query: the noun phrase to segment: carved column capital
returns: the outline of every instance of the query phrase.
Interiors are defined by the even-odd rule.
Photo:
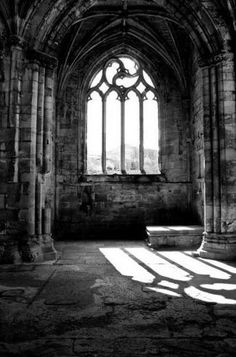
[[[234,54],[231,52],[221,52],[217,54],[214,54],[211,56],[204,58],[199,58],[198,63],[201,68],[216,66],[218,64],[223,63],[221,62],[233,61],[234,57]]]
[[[43,66],[43,67],[51,69],[55,69],[57,66],[58,62],[56,58],[45,53],[34,49],[28,49],[26,53],[27,58],[31,61],[34,62],[38,63],[38,64]]]
[[[8,37],[7,42],[8,47],[12,47],[12,46],[16,47],[20,47],[22,48],[26,46],[26,41],[21,37],[17,35],[10,35],[12,36]]]

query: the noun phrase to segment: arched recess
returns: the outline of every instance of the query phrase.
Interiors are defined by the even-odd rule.
[[[141,67],[137,69],[135,85],[127,86],[126,90],[118,85],[113,86],[108,83],[107,84],[110,88],[105,96],[105,98],[101,92],[102,97],[104,97],[103,101],[106,107],[107,97],[108,93],[115,90],[120,102],[124,104],[124,116],[125,114],[125,109],[127,105],[130,91],[134,92],[137,96],[139,102],[138,107],[139,112],[138,116],[139,125],[143,128],[144,124],[144,111],[142,109],[140,113],[140,109],[144,107],[145,100],[148,99],[144,93],[141,93],[138,89],[140,82],[144,81],[144,85],[148,92],[148,88],[153,94],[153,98],[156,102],[158,112],[159,103],[160,99],[163,95],[163,91],[160,87],[160,83],[159,79],[158,70],[154,68],[153,63],[145,56],[143,56],[141,52],[129,47],[117,46],[109,51],[100,55],[95,63],[93,63],[85,73],[81,88],[78,94],[81,99],[82,112],[85,113],[84,118],[86,122],[88,103],[87,98],[91,90],[89,90],[89,85],[95,74],[102,70],[104,73],[112,61],[121,63],[120,58],[127,58],[137,63]],[[138,168],[139,173],[145,173],[144,164],[144,146],[143,129],[140,132],[142,143],[139,143],[140,153]],[[152,83],[151,87],[146,81],[143,75],[143,70],[149,76]],[[161,114],[159,114],[156,119],[158,124],[157,132],[160,132]],[[120,171],[126,173],[125,164],[124,162],[120,166]],[[153,173],[159,173],[158,165],[158,159],[155,164],[156,170],[153,169]],[[84,157],[86,157],[86,144],[83,149],[84,153]],[[159,136],[158,138],[156,148],[157,149],[159,145]],[[119,78],[123,79],[124,74],[120,74]],[[104,162],[103,172],[106,171]],[[127,121],[124,121],[124,126],[126,125]],[[101,86],[98,82],[97,87]],[[101,91],[97,88],[99,93]],[[158,158],[160,161],[160,156]]]
[[[97,227],[98,234],[114,234],[114,228],[118,232],[127,228],[126,233],[135,232],[139,235],[143,234],[144,224],[153,223],[169,222],[167,216],[177,210],[177,215],[172,214],[172,223],[174,218],[180,223],[180,217],[183,212],[187,213],[189,222],[192,218],[189,208],[189,202],[188,193],[191,189],[188,180],[188,160],[185,148],[187,144],[187,133],[183,132],[183,126],[188,127],[187,118],[184,118],[185,122],[181,122],[183,112],[181,98],[186,92],[182,82],[171,67],[160,57],[151,55],[155,50],[149,51],[150,47],[146,43],[146,50],[133,42],[117,45],[117,41],[107,41],[105,49],[98,46],[87,52],[85,56],[78,57],[76,64],[70,76],[68,76],[59,93],[57,124],[60,136],[65,125],[65,106],[63,98],[67,98],[69,93],[76,93],[78,110],[75,114],[76,120],[72,126],[74,125],[73,133],[77,133],[77,150],[73,148],[72,157],[78,155],[77,170],[73,168],[74,175],[79,176],[77,188],[82,201],[79,210],[73,213],[74,220],[77,222],[78,236],[85,234],[92,235],[94,227]],[[157,87],[160,108],[159,123],[161,132],[160,159],[163,163],[161,176],[153,175],[149,178],[119,177],[88,178],[84,165],[86,155],[86,135],[85,131],[86,125],[86,94],[88,82],[94,74],[111,56],[127,55],[139,60],[151,75]],[[66,208],[62,206],[62,198],[70,200],[67,190],[65,180],[63,180],[64,193],[61,190],[60,183],[58,183],[57,214],[57,223],[63,222],[63,226],[58,225],[58,231],[63,232],[63,227],[69,229],[67,223],[62,220],[69,215]],[[137,189],[133,188],[133,193],[127,206],[134,204],[133,200],[136,200],[136,208],[129,207],[124,216],[125,195],[130,193],[131,187],[138,187],[141,193],[142,199]],[[107,202],[105,196],[109,197],[106,191],[103,196],[99,192],[103,186],[110,187],[115,199]],[[118,198],[121,180],[123,180],[123,188],[124,192],[119,207],[115,208]],[[98,223],[99,211],[98,207],[104,205],[103,211],[108,209],[104,223],[102,218]],[[63,153],[57,167],[61,177],[65,177],[65,169],[62,164],[63,158]],[[141,210],[142,203],[148,211],[142,217]],[[69,131],[67,136],[74,135],[70,142],[76,142],[76,135]],[[176,135],[171,140],[170,127],[175,130]],[[149,189],[155,191],[150,199],[147,193]],[[172,115],[172,108],[176,107],[176,116]],[[95,181],[104,179],[107,184],[101,183]],[[174,196],[169,200],[167,196],[172,195],[175,190]],[[182,138],[178,135],[182,127]],[[179,184],[180,180],[184,181],[181,188]],[[164,191],[169,188],[166,198]],[[59,140],[58,145],[62,146],[63,142]],[[171,168],[175,164],[174,173]],[[166,83],[171,83],[170,89]],[[147,180],[145,184],[141,180]],[[70,234],[76,234],[75,230]],[[76,90],[76,80],[78,81]],[[114,213],[116,209],[118,213]]]
[[[142,19],[146,17],[157,19],[163,19],[177,24],[186,30],[200,52],[206,54],[207,51],[216,53],[224,47],[224,40],[217,26],[214,22],[214,18],[211,17],[211,10],[213,14],[220,9],[216,6],[209,8],[198,1],[191,2],[187,1],[165,1],[164,5],[157,1],[153,0],[149,5],[145,11],[135,8],[135,10],[130,9],[128,13],[128,17]],[[58,46],[65,34],[65,29],[70,29],[73,25],[86,22],[90,19],[94,19],[102,17],[111,21],[122,18],[122,8],[119,8],[119,4],[115,10],[107,8],[107,10],[100,12],[99,6],[99,2],[89,1],[91,2],[74,3],[71,1],[66,8],[58,3],[56,12],[49,9],[42,23],[38,24],[38,29],[36,33],[38,39],[37,46],[40,50],[49,46],[47,50],[54,49],[54,44]],[[30,24],[33,20],[34,13],[28,22]],[[221,23],[222,27],[226,26],[223,31],[227,30],[227,26]],[[29,29],[25,29],[25,34],[29,31],[30,25]],[[47,22],[47,26],[43,25]],[[143,3],[140,0],[140,5]]]
[[[231,87],[235,88],[233,61],[233,54],[229,52],[229,44],[230,34],[225,25],[221,23],[221,28],[217,29],[216,14],[217,6],[212,11],[207,3],[188,1],[165,1],[166,13],[160,5],[160,1],[155,1],[157,6],[144,13],[141,9],[131,11],[127,14],[135,21],[130,21],[130,26],[125,35],[132,45],[133,39],[140,37],[139,25],[142,19],[146,17],[161,18],[174,23],[178,21],[181,27],[191,40],[196,50],[196,55],[201,61],[196,65],[201,67],[200,71],[203,79],[202,85],[203,91],[202,98],[203,102],[202,123],[203,147],[204,165],[203,192],[204,200],[205,240],[200,254],[207,247],[213,247],[209,241],[220,235],[222,244],[219,249],[226,246],[230,250],[226,236],[235,238],[230,232],[234,232],[233,213],[228,214],[226,207],[227,203],[226,194],[228,183],[235,190],[234,184],[230,184],[228,179],[223,173],[223,167],[229,163],[230,155],[226,148],[228,131],[234,126],[233,118],[234,112],[234,101],[230,99],[230,110],[221,93],[226,90],[232,98],[234,91],[227,89],[229,84],[225,80],[223,74],[226,68],[230,68]],[[71,47],[71,59],[67,56],[64,70],[67,74],[73,71],[84,55],[95,53],[103,48],[101,42],[97,42],[98,38],[96,34],[89,39],[89,49],[85,45],[77,50]],[[101,29],[100,33],[103,43],[106,39],[111,48],[119,38],[112,30],[108,35],[107,30],[112,29],[108,26],[106,30]],[[81,19],[77,19],[73,22],[74,26],[99,17],[99,9],[92,11],[85,14]],[[155,50],[165,62],[173,63],[173,57],[168,55],[167,47],[163,52],[161,46]],[[150,49],[155,42],[149,32],[144,30],[146,37],[140,38]],[[186,73],[184,69],[178,73],[180,67],[173,66],[177,79],[184,78]],[[228,114],[232,120],[224,132],[219,129],[225,125],[225,118]],[[118,20],[112,11],[106,15],[111,18],[115,26]],[[65,84],[62,79],[62,89]],[[223,186],[221,179],[224,175]],[[209,124],[212,129],[209,132]],[[72,46],[76,45],[76,40]]]
[[[36,56],[29,58],[27,50],[34,48],[42,61],[50,62],[52,58],[44,55],[46,53],[57,58],[59,62],[58,72],[51,75],[48,70],[48,84],[44,87],[51,91],[50,84],[53,77],[54,84],[61,83],[57,95],[60,101],[61,94],[68,82],[67,73],[73,76],[78,65],[91,55],[111,50],[117,45],[117,41],[135,50],[138,44],[147,51],[144,55],[148,56],[148,51],[155,58],[157,67],[160,63],[169,68],[177,81],[181,92],[186,100],[183,106],[189,107],[188,102],[191,98],[188,73],[184,59],[188,57],[181,52],[183,46],[175,39],[179,36],[182,40],[188,38],[195,49],[195,65],[200,78],[195,82],[199,84],[202,77],[202,122],[205,175],[203,179],[205,216],[205,239],[201,250],[213,250],[213,254],[222,252],[228,256],[234,255],[235,233],[235,203],[233,199],[235,193],[234,170],[234,161],[235,149],[232,144],[235,139],[235,64],[233,39],[234,27],[229,19],[228,14],[234,19],[234,0],[225,2],[213,0],[199,1],[176,0],[130,1],[117,1],[114,7],[103,8],[105,2],[101,1],[54,0],[50,1],[39,0],[18,2],[19,6],[12,8],[12,2],[1,0],[0,10],[6,28],[12,55],[8,62],[13,61],[16,71],[10,79],[10,97],[11,103],[8,118],[18,119],[18,107],[21,102],[21,97],[12,95],[14,91],[20,94],[21,76],[19,63],[22,59],[30,62],[32,77],[37,77],[37,69]],[[14,164],[14,180],[18,179],[17,160]],[[192,118],[187,108],[185,112],[187,123]],[[163,95],[167,103],[171,99],[167,90]],[[32,176],[30,186],[34,187],[36,177]],[[178,130],[184,124],[178,121]],[[180,144],[177,149],[181,152],[182,148]],[[20,56],[16,55],[20,47]],[[128,5],[122,8],[121,3]],[[89,48],[85,46],[89,40]],[[192,140],[189,136],[190,148]],[[28,122],[30,130],[34,131]],[[95,34],[97,28],[99,36]],[[55,90],[53,100],[56,98]],[[40,78],[44,77],[42,72]]]

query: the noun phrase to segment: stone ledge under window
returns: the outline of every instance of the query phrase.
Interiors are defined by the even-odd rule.
[[[85,174],[78,177],[78,182],[117,182],[134,183],[138,183],[142,184],[156,182],[167,182],[165,175],[159,174],[119,174],[108,175],[100,174],[102,175],[97,174],[93,175],[87,174]]]

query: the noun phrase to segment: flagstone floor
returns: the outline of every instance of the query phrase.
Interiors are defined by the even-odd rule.
[[[56,242],[56,249],[62,253],[58,261],[41,264],[0,265],[0,357],[70,357],[74,356],[89,357],[197,356],[217,357],[234,356],[236,349],[236,262],[222,262],[202,259],[192,256],[191,251],[152,250],[140,241],[83,241],[78,242]]]

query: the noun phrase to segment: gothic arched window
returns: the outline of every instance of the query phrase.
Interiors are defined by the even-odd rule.
[[[159,174],[158,161],[158,111],[157,92],[154,84],[151,78],[136,59],[129,56],[122,55],[110,58],[100,70],[96,72],[89,86],[87,100],[87,174]]]

